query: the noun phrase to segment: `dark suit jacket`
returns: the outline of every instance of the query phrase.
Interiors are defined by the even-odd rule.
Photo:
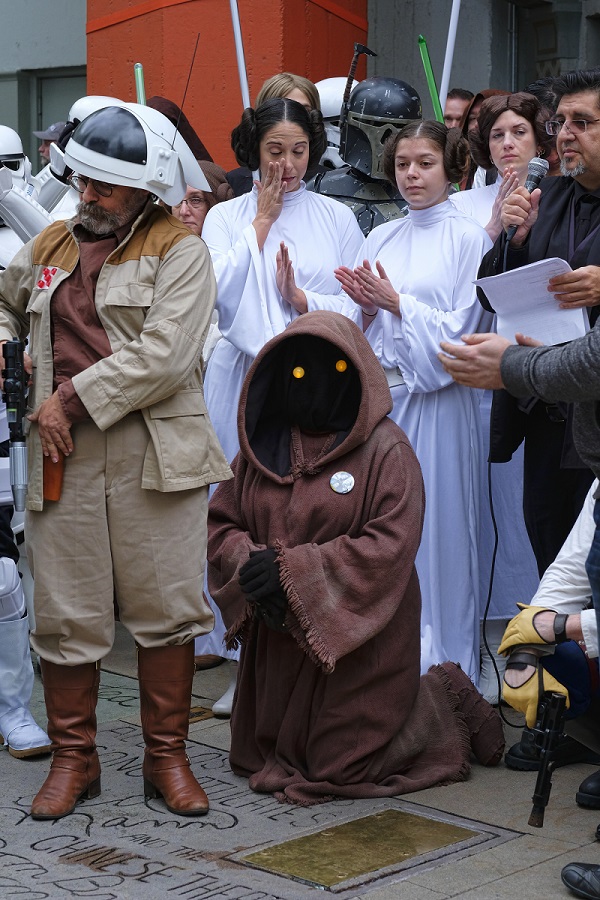
[[[540,184],[541,194],[538,218],[524,246],[516,250],[509,248],[506,254],[506,269],[510,270],[546,258],[559,257],[567,260],[569,241],[569,213],[575,190],[575,182],[571,177],[546,177]],[[490,461],[495,462],[507,462],[527,434],[528,416],[522,409],[522,404],[505,391],[495,391],[493,401],[490,434]],[[479,271],[479,277],[498,274],[504,270],[506,242],[506,235],[503,231],[483,259]],[[569,262],[573,269],[588,265],[600,265],[600,229],[584,248],[576,250]],[[564,464],[569,467],[582,467],[572,442],[572,431],[569,426],[565,432],[563,455]],[[493,312],[484,292],[478,289],[478,295],[483,307]],[[598,306],[591,310],[590,321],[593,326],[599,313]],[[571,411],[564,408],[565,415],[570,421]]]

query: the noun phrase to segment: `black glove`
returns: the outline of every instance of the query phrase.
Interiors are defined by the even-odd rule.
[[[250,596],[248,600],[257,602],[262,598],[281,590],[280,573],[279,563],[277,561],[277,552],[270,548],[265,550],[251,551],[249,560],[240,568],[238,580],[242,591]]]
[[[283,589],[282,587],[276,592],[268,595],[255,602],[255,609],[266,625],[273,630],[284,632],[288,631],[285,623],[288,607],[288,599]]]
[[[248,601],[254,604],[257,613],[269,628],[278,631],[287,631],[284,623],[288,606],[288,600],[280,581],[280,568],[277,559],[277,553],[274,549],[270,548],[265,550],[251,551],[249,560],[239,570],[239,583],[242,591],[248,595]]]

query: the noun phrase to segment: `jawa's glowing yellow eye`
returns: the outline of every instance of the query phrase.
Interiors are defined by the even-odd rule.
[[[337,361],[335,366],[337,371],[341,373],[346,371],[348,366],[347,362],[342,359]]]
[[[298,379],[302,379],[305,375],[305,371],[302,367],[298,366],[294,368],[292,373],[294,378]]]

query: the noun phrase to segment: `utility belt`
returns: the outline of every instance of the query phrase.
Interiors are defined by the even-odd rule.
[[[391,388],[405,383],[405,380],[401,371],[399,367],[396,366],[391,368],[383,368],[383,371],[386,377],[389,387]]]

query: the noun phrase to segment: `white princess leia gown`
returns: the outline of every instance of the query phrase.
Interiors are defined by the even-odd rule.
[[[379,261],[400,297],[401,318],[380,309],[365,334],[388,376],[394,405],[390,416],[406,432],[421,464],[425,486],[426,504],[423,535],[416,562],[422,592],[421,667],[423,674],[432,664],[450,660],[458,663],[477,685],[479,670],[479,580],[478,539],[482,444],[478,392],[454,383],[437,358],[441,340],[459,343],[461,335],[477,331],[483,314],[473,284],[482,257],[492,243],[481,227],[446,201],[424,210],[410,210],[405,218],[381,225],[370,233],[360,254],[373,265]],[[363,316],[357,306],[348,301],[344,311],[360,324]]]
[[[249,193],[214,206],[207,215],[201,234],[210,251],[218,286],[217,308],[219,329],[222,335],[210,358],[206,374],[205,393],[208,412],[227,459],[231,462],[239,450],[237,427],[237,407],[243,381],[254,358],[267,341],[284,330],[299,313],[283,300],[276,284],[276,255],[282,241],[287,245],[294,270],[296,284],[306,295],[309,310],[329,309],[341,312],[345,296],[334,275],[334,269],[341,265],[352,266],[363,243],[363,236],[351,210],[341,202],[307,191],[303,182],[298,190],[284,195],[283,209],[271,228],[261,252],[252,222],[256,215],[258,197],[256,187]],[[196,652],[238,658],[238,652],[225,651],[223,643],[224,626],[219,610],[211,603],[215,616],[215,631],[196,641]]]

